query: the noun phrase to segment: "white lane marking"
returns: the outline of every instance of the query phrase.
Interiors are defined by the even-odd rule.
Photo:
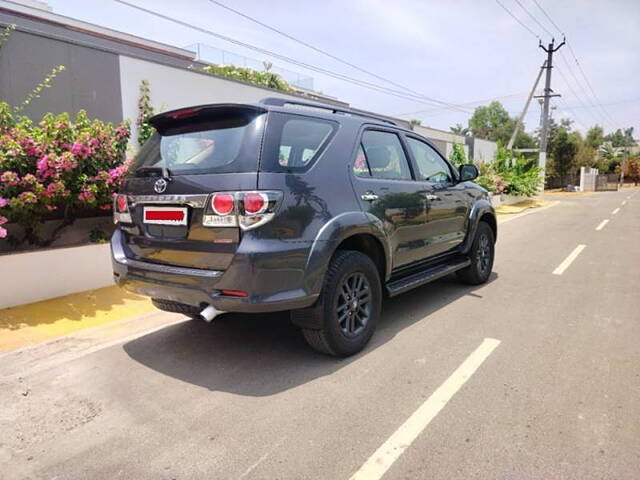
[[[596,231],[599,231],[603,229],[609,221],[609,219],[605,219],[596,227]]]
[[[616,215],[619,212],[620,208],[621,207],[618,207],[612,211],[612,215]]]
[[[627,200],[623,200],[625,201],[622,201],[621,205],[624,206],[627,202]]]
[[[445,406],[448,402],[476,371],[501,342],[495,339],[486,338],[465,360],[399,428],[374,453],[352,476],[350,480],[379,480],[392,465]]]
[[[565,259],[552,273],[555,275],[562,275],[564,272],[578,256],[586,246],[582,244],[576,247]]]

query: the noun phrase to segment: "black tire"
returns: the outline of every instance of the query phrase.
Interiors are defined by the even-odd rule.
[[[381,283],[377,268],[369,256],[357,251],[339,250],[334,255],[327,270],[322,290],[317,302],[311,307],[291,312],[294,323],[305,325],[320,325],[320,328],[303,328],[302,332],[309,345],[319,352],[340,357],[346,357],[361,351],[369,341],[375,331],[380,314],[382,295]]]
[[[489,278],[491,274],[495,255],[495,237],[492,229],[488,223],[480,220],[476,233],[469,255],[471,262],[469,266],[456,272],[459,279],[463,282],[472,285],[478,285],[486,282]]]
[[[188,305],[173,301],[161,299],[152,299],[152,302],[155,307],[161,310],[173,313],[177,313],[185,315],[194,319],[200,318],[199,315],[199,311],[198,307]]]

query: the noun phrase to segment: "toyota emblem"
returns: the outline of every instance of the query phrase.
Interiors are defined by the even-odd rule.
[[[164,178],[160,178],[155,182],[154,187],[155,192],[160,193],[158,194],[165,192],[166,189],[168,185],[168,183]]]

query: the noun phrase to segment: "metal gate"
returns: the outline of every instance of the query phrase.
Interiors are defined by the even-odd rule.
[[[619,178],[617,174],[599,174],[596,178],[596,191],[617,191]]]

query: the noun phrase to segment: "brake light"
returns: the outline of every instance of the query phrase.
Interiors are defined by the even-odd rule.
[[[116,202],[117,212],[119,213],[123,213],[127,211],[128,210],[127,199],[125,195],[117,195]]]
[[[246,193],[243,198],[244,210],[246,214],[253,215],[261,213],[265,210],[268,205],[269,198],[264,193],[256,192],[252,192],[250,193]]]
[[[239,227],[244,230],[255,228],[271,220],[282,199],[282,192],[276,191],[255,191],[241,192],[220,192],[212,193],[203,216],[203,227]]]
[[[222,295],[238,297],[247,297],[248,293],[244,291],[238,290],[232,290],[224,289],[220,291]]]
[[[186,108],[169,113],[168,116],[172,118],[173,119],[178,119],[191,117],[197,115],[197,114],[200,109],[198,108]]]
[[[213,194],[211,200],[211,205],[215,213],[222,216],[230,214],[234,209],[234,195],[227,193],[220,193],[216,194]]]
[[[132,223],[131,215],[129,211],[128,200],[127,196],[122,194],[115,195],[113,213],[114,217],[114,223]]]

